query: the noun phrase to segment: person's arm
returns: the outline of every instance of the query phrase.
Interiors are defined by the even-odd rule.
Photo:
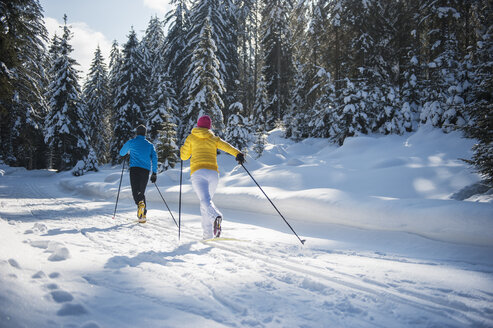
[[[127,155],[128,151],[129,153],[130,145],[130,140],[126,142],[120,150],[119,154],[123,157],[123,156]]]
[[[186,138],[185,142],[180,149],[180,156],[181,160],[187,160],[190,158],[192,150],[191,142],[190,140],[190,136]]]
[[[240,153],[241,153],[240,150],[237,149],[230,144],[218,137],[217,148],[226,152],[230,154],[235,157]]]
[[[158,168],[157,161],[157,154],[154,145],[152,145],[151,154],[151,155],[152,173],[155,174],[157,173],[157,166]]]

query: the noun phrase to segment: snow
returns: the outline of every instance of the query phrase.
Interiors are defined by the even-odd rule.
[[[131,198],[128,173],[124,173],[116,217],[112,219],[122,167],[103,166],[100,171],[75,177],[69,172],[58,173],[48,170],[30,171],[0,165],[0,327],[325,327],[493,327],[493,193],[474,194],[479,178],[460,158],[470,158],[473,140],[463,139],[457,131],[446,135],[437,129],[422,127],[419,131],[401,136],[363,136],[347,139],[342,147],[337,147],[322,139],[307,139],[299,143],[284,139],[280,130],[274,130],[269,135],[266,149],[258,161],[248,156],[246,167],[300,237],[307,240],[303,246],[243,169],[228,154],[218,156],[221,178],[214,200],[224,214],[223,235],[241,240],[202,243],[198,202],[190,184],[188,161],[184,166],[181,240],[177,235],[177,229],[156,188],[150,183],[147,192],[149,222],[143,225],[135,223],[135,206]],[[157,183],[177,221],[180,173],[179,167],[158,175]]]

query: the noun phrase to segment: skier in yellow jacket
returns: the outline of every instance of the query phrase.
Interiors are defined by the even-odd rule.
[[[236,157],[239,164],[243,164],[245,160],[244,155],[237,149],[214,134],[211,130],[211,120],[209,116],[205,115],[198,119],[197,125],[186,139],[184,144],[180,149],[180,156],[182,160],[187,160],[191,157],[190,164],[192,185],[200,201],[200,210],[202,218],[203,238],[207,239],[220,236],[222,219],[223,216],[214,204],[212,198],[216,190],[219,178],[217,159],[217,149],[222,150]]]

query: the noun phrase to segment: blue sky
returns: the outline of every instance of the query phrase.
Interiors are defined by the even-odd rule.
[[[74,35],[71,43],[74,48],[73,57],[82,66],[78,67],[82,72],[81,76],[85,78],[94,54],[95,49],[99,45],[108,63],[109,50],[114,39],[121,45],[125,44],[129,31],[133,27],[140,39],[147,26],[151,17],[156,15],[161,19],[170,9],[169,0],[39,0],[44,10],[45,23],[51,38],[56,31],[60,35],[58,26],[63,25],[63,15],[67,14],[69,24],[72,28]]]

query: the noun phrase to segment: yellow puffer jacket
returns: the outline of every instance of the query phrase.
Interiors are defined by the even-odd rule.
[[[186,139],[184,144],[180,149],[180,156],[182,160],[187,160],[191,157],[191,161],[190,166],[192,175],[196,170],[203,169],[218,170],[217,159],[217,149],[222,150],[236,157],[236,155],[240,153],[240,151],[214,134],[210,129],[195,127],[190,135]]]

